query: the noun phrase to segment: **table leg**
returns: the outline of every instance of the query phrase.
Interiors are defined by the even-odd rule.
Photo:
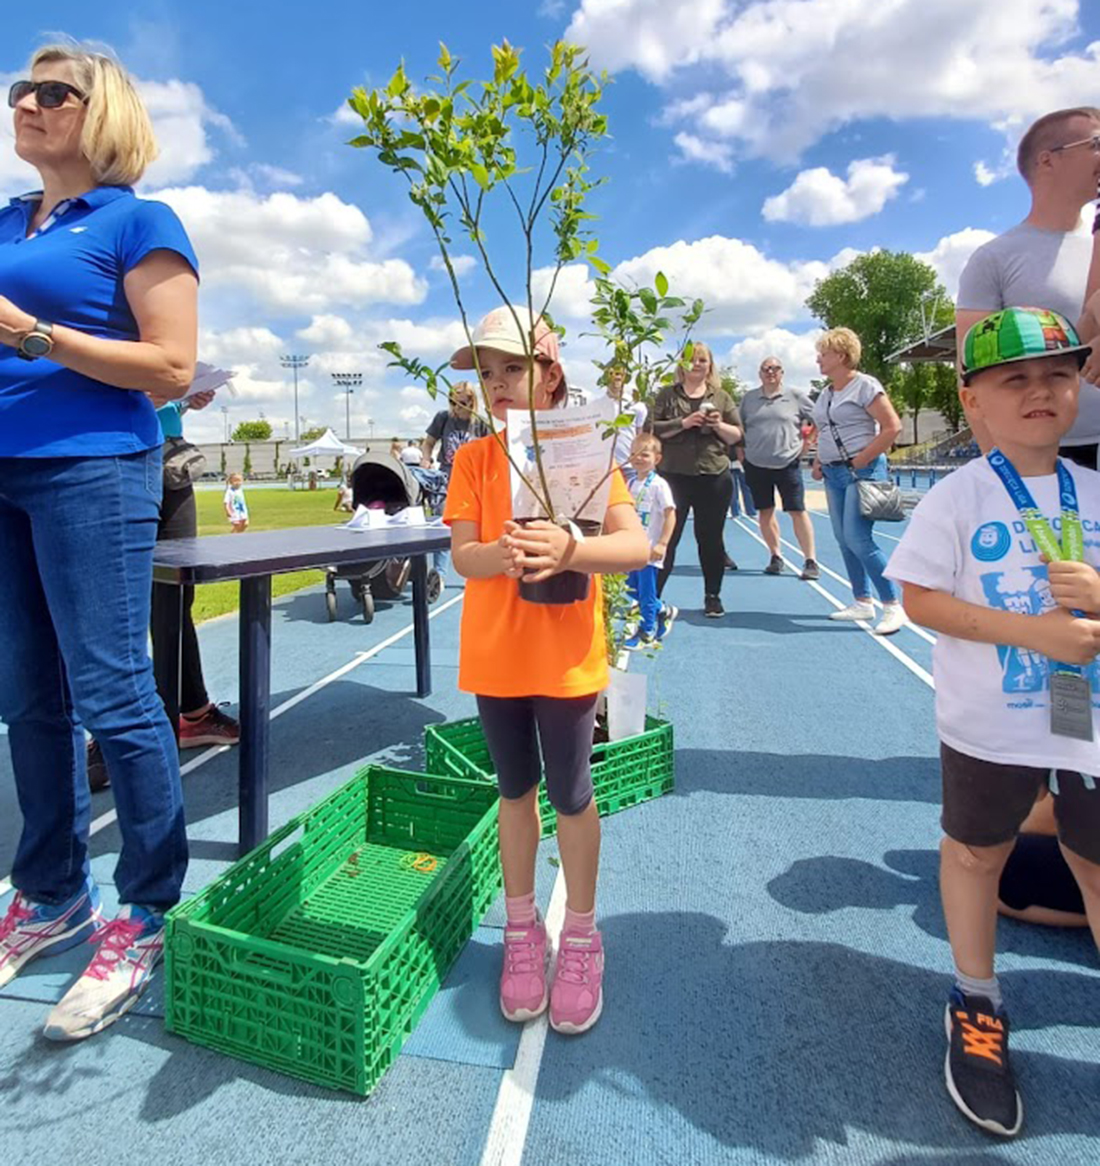
[[[153,645],[153,661],[155,682],[171,725],[178,741],[181,685],[181,646],[184,590],[182,586],[157,582],[153,586],[151,630]]]
[[[431,694],[430,640],[427,588],[427,574],[428,560],[426,555],[414,555],[411,560],[412,593],[414,634],[414,647],[416,670],[416,693],[418,697],[425,697]]]
[[[266,575],[240,580],[240,697],[241,731],[239,765],[239,851],[243,856],[265,839],[269,831],[268,816],[271,613],[271,577]]]

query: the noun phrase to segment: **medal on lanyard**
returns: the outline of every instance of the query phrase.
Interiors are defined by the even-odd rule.
[[[988,462],[1004,485],[1039,550],[1051,561],[1084,561],[1083,531],[1073,478],[1059,459],[1057,466],[1061,512],[1061,541],[1057,538],[1024,482],[1010,462],[999,450],[993,449],[988,456]],[[1050,671],[1050,707],[1051,733],[1084,741],[1094,740],[1091,685],[1082,668],[1074,665],[1052,661]]]
[[[655,470],[650,470],[640,489],[636,503],[636,508],[643,528],[648,528],[652,506],[650,505],[643,509],[643,504],[651,500],[648,495],[655,476]]]

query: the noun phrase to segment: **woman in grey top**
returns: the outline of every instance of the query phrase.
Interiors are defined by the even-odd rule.
[[[855,484],[858,479],[885,480],[888,474],[885,454],[902,430],[900,421],[879,380],[857,371],[861,353],[860,338],[848,328],[835,328],[824,333],[817,342],[818,367],[829,383],[814,405],[814,422],[818,431],[818,449],[811,476],[824,481],[831,522],[843,556],[854,596],[854,603],[830,616],[834,620],[871,620],[875,617],[868,584],[869,577],[884,607],[883,615],[874,629],[876,635],[891,635],[906,623],[895,585],[883,574],[887,559],[874,539],[873,522],[862,517],[859,510],[859,496]]]

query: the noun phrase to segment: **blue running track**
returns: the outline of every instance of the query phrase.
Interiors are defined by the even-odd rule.
[[[321,1090],[202,1050],[164,1033],[159,986],[116,1027],[76,1047],[54,1047],[39,1036],[44,1014],[88,956],[86,949],[36,963],[0,993],[0,1125],[9,1163],[210,1164],[601,1164],[811,1164],[1096,1166],[1100,1161],[1100,983],[1090,936],[1001,922],[999,968],[1014,1021],[1014,1052],[1025,1103],[1025,1131],[1015,1143],[994,1142],[961,1119],[942,1086],[943,1010],[950,960],[937,893],[938,775],[931,689],[931,638],[907,628],[886,643],[826,616],[851,600],[828,520],[814,517],[824,575],[819,586],[759,573],[768,557],[748,520],[727,523],[727,547],[742,569],[725,577],[725,619],[702,619],[702,585],[690,532],[666,596],[681,608],[680,620],[657,659],[632,663],[650,673],[650,707],[676,724],[676,794],[606,820],[599,910],[608,954],[605,1015],[591,1034],[575,1039],[509,1026],[496,1009],[500,906],[486,919],[392,1071],[366,1102]],[[461,591],[446,591],[431,624],[436,695],[415,700],[411,634],[367,655],[411,624],[408,605],[381,606],[374,624],[365,627],[345,589],[340,623],[326,624],[322,593],[312,589],[275,604],[272,705],[287,706],[272,724],[273,827],[343,782],[365,758],[416,768],[424,725],[472,714],[473,700],[455,690]],[[187,888],[195,891],[231,861],[236,825],[234,753],[189,753],[185,785],[193,852]],[[208,684],[218,700],[236,701],[236,620],[227,616],[200,629]],[[109,791],[95,799],[94,869],[108,897],[119,842]],[[6,748],[0,748],[0,876],[9,872],[20,823]],[[558,874],[551,842],[539,862],[540,897],[545,911]],[[902,532],[881,526],[885,547]]]

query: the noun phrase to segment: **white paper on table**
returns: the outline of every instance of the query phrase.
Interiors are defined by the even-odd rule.
[[[195,368],[195,376],[183,399],[186,400],[201,393],[210,392],[216,392],[222,388],[227,388],[232,395],[236,397],[236,391],[232,384],[233,371],[219,368],[203,362],[197,362]]]
[[[430,519],[426,517],[422,506],[408,507],[389,516],[384,510],[360,505],[351,519],[343,525],[346,530],[366,530],[405,526],[421,526],[430,524]]]
[[[510,476],[513,514],[515,518],[546,517],[540,498],[543,488],[536,460],[533,432],[537,432],[543,468],[556,518],[586,519],[602,524],[610,492],[609,470],[614,442],[603,437],[609,419],[606,403],[598,402],[583,407],[536,411],[534,431],[528,410],[508,410],[507,437],[511,457]],[[529,482],[538,490],[537,496]]]

